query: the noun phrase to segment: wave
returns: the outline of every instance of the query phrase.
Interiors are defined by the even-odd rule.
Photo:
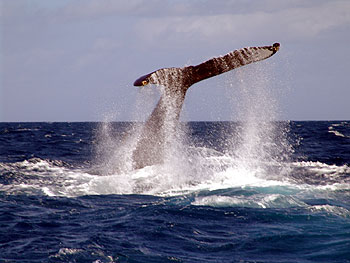
[[[207,206],[222,207],[235,207],[258,208],[281,208],[304,207],[308,206],[303,202],[299,200],[292,196],[288,196],[280,194],[257,194],[249,197],[243,195],[235,196],[224,196],[216,195],[201,197],[197,197],[194,202],[190,203],[193,205]]]
[[[0,163],[0,171],[2,175],[0,183],[0,191],[6,194],[23,194],[74,197],[87,195],[132,194],[153,195],[168,198],[179,198],[191,205],[200,206],[266,208],[290,208],[294,207],[307,209],[313,212],[323,212],[346,216],[350,215],[349,208],[342,204],[335,205],[330,202],[315,202],[309,200],[332,200],[332,196],[341,195],[346,199],[350,192],[350,167],[331,165],[318,162],[298,162],[286,163],[276,168],[274,163],[269,169],[245,167],[234,157],[223,155],[218,156],[211,153],[201,161],[206,165],[200,168],[198,164],[188,171],[180,173],[164,164],[147,167],[127,173],[121,173],[109,175],[98,174],[93,168],[75,167],[62,161],[46,160],[36,158],[14,163]],[[266,174],[266,171],[273,171],[277,173],[283,171],[283,174]]]
[[[350,123],[348,122],[340,122],[342,123],[337,123],[331,124],[328,128],[328,132],[333,134],[338,137],[349,138],[350,138],[350,132],[349,134],[350,128]]]
[[[209,155],[202,160],[202,165],[196,160],[197,165],[183,170],[176,171],[166,164],[150,166],[137,170],[107,175],[101,175],[98,169],[92,168],[77,167],[59,160],[52,160],[35,158],[13,163],[0,163],[2,189],[19,185],[24,188],[30,185],[43,189],[52,189],[53,195],[59,195],[74,196],[82,194],[146,194],[170,196],[176,193],[206,190],[214,191],[218,189],[256,187],[273,187],[278,186],[299,188],[305,186],[323,189],[350,189],[350,167],[346,165],[331,165],[319,162],[305,161],[283,163],[278,166],[274,163],[270,165],[266,162],[264,167],[245,167],[246,164],[230,156],[224,155],[214,156],[212,151],[208,151]],[[82,184],[87,184],[84,192]],[[72,190],[70,195],[68,189]]]
[[[310,161],[291,162],[291,172],[290,177],[294,179],[296,182],[300,183],[300,182],[312,185],[323,187],[323,186],[330,187],[335,187],[346,186],[346,187],[350,185],[350,167],[347,165],[337,165],[327,164],[317,161],[316,162]]]

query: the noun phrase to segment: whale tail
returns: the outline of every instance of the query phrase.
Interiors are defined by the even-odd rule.
[[[148,119],[145,124],[138,143],[133,153],[134,168],[140,168],[161,162],[163,158],[165,144],[165,132],[167,119],[170,111],[172,117],[172,121],[177,121],[179,117],[186,93],[190,86],[198,82],[248,64],[266,59],[272,56],[279,50],[280,44],[276,43],[271,46],[251,47],[239,49],[222,56],[213,58],[205,62],[195,66],[190,66],[182,68],[163,68],[150,73],[139,78],[134,82],[134,86],[145,86],[149,84],[153,84],[160,85],[165,87],[164,91],[157,105]]]

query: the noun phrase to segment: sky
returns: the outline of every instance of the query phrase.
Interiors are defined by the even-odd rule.
[[[279,118],[286,120],[350,120],[350,1],[346,0],[220,0],[122,0],[118,1],[108,0],[0,0],[0,122],[15,121],[99,121],[107,119],[117,121],[135,120],[135,110],[146,111],[147,106],[141,106],[150,102],[147,94],[132,85],[138,77],[163,67],[179,67],[198,64],[212,57],[225,54],[241,47],[270,45],[276,42],[281,43],[281,50],[275,55],[262,63],[271,70],[271,88],[279,90],[277,98],[281,113]],[[231,120],[233,115],[226,103],[227,76],[220,76],[195,84],[189,91],[185,102],[186,120]],[[232,80],[235,85],[235,73],[229,73]]]

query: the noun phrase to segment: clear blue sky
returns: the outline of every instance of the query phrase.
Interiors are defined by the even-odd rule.
[[[278,98],[283,119],[300,120],[321,120],[350,119],[350,1],[332,0],[258,0],[207,1],[203,0],[131,0],[123,1],[101,0],[14,0],[1,0],[0,81],[0,121],[76,121],[103,120],[112,110],[117,112],[114,117],[116,121],[132,120],[136,107],[143,108],[138,89],[132,86],[133,81],[140,76],[162,67],[180,67],[191,64],[197,64],[211,57],[221,55],[240,47],[268,45],[279,41],[282,46],[280,52],[266,62],[274,65],[274,87],[287,90]],[[215,111],[216,108],[224,108],[225,95],[222,76],[199,83],[192,87],[185,104],[186,120],[223,120],[231,118],[226,109]]]

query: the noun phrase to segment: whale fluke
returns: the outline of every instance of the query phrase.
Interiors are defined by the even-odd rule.
[[[150,84],[156,84],[166,86],[172,86],[172,85],[188,87],[200,81],[226,72],[239,67],[255,62],[269,58],[279,50],[280,44],[275,42],[272,46],[254,47],[243,48],[229,53],[223,56],[213,58],[196,66],[190,66],[182,68],[163,68],[150,73],[139,78],[134,82],[134,86],[144,86]]]
[[[163,68],[140,77],[134,82],[134,86],[145,86],[151,84],[164,86],[164,91],[157,105],[143,127],[139,140],[133,154],[134,167],[136,169],[162,162],[165,144],[165,128],[167,116],[171,111],[171,121],[174,122],[178,121],[187,90],[191,85],[211,77],[227,72],[231,70],[251,63],[260,61],[269,58],[279,50],[280,44],[275,42],[272,46],[253,47],[249,47],[236,50],[223,56],[215,57],[196,66],[189,66],[181,68]]]

